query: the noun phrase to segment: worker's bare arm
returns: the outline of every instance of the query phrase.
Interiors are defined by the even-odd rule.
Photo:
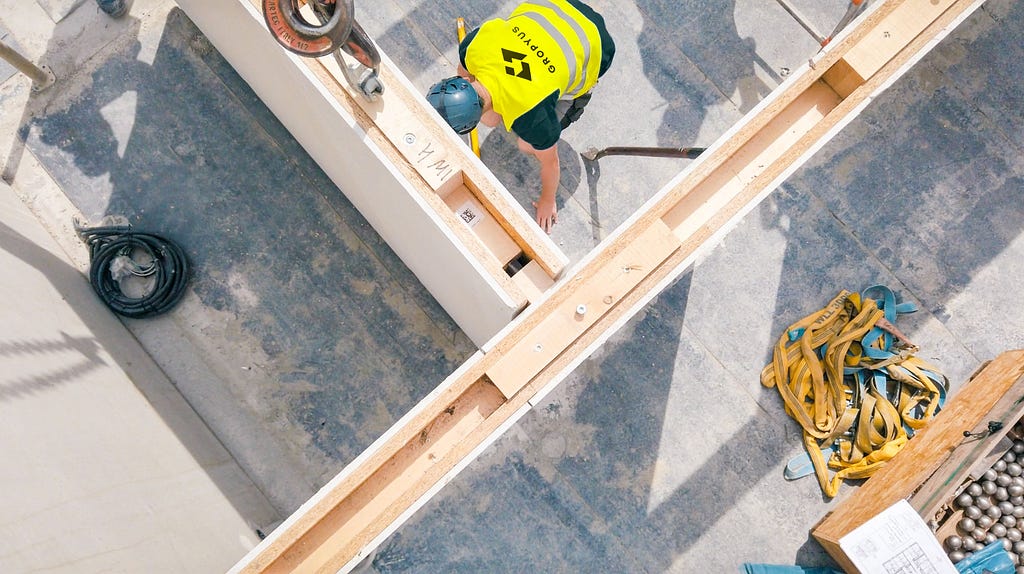
[[[540,164],[541,191],[539,199],[533,204],[536,211],[536,220],[538,224],[545,232],[550,233],[552,227],[557,221],[557,210],[555,198],[560,174],[560,167],[557,149],[557,144],[543,150],[537,150],[520,138],[517,144],[520,150],[537,158]]]

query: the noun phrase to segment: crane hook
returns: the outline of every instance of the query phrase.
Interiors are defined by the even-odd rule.
[[[277,41],[288,50],[303,56],[318,57],[330,54],[345,45],[352,31],[354,22],[353,0],[308,0],[311,6],[322,23],[312,24],[305,19],[299,10],[305,0],[262,0],[264,18],[269,29]]]

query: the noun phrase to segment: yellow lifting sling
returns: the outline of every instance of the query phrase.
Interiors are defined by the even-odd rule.
[[[916,311],[911,303],[896,304],[894,292],[883,286],[874,286],[859,294],[843,290],[824,308],[796,322],[785,331],[775,346],[772,361],[761,373],[762,385],[777,389],[785,404],[785,411],[802,426],[806,453],[787,464],[786,478],[797,478],[813,472],[827,497],[835,497],[843,480],[866,478],[897,454],[915,430],[921,428],[941,407],[948,385],[947,379],[933,366],[915,356],[917,350],[895,326],[896,315]],[[838,472],[829,478],[828,467]]]

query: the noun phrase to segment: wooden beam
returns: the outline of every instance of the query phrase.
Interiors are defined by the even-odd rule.
[[[839,545],[842,538],[899,500],[907,499],[922,518],[930,520],[942,506],[950,502],[953,490],[960,486],[974,467],[974,462],[990,453],[1020,418],[1024,399],[1024,350],[1004,352],[981,369],[956,395],[953,400],[888,463],[825,517],[812,531],[812,535],[847,572],[858,571]],[[1002,431],[989,432],[987,426],[993,420],[1004,424]],[[970,441],[964,437],[964,431],[978,433]]]
[[[233,572],[330,572],[350,570],[471,460],[674,279],[761,200],[955,26],[981,4],[983,0],[942,0],[939,10],[937,0],[889,0],[878,5],[769,96],[577,266],[451,376],[234,567]],[[880,50],[874,44],[879,37],[896,40]]]

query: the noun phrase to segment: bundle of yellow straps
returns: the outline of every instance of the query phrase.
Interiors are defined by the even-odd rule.
[[[948,385],[947,379],[936,368],[915,356],[917,350],[895,326],[896,315],[916,310],[911,303],[897,304],[893,292],[885,286],[874,286],[859,294],[844,290],[824,308],[791,325],[783,334],[775,347],[772,362],[762,370],[761,383],[767,387],[775,387],[785,403],[786,412],[801,425],[807,454],[792,460],[785,471],[788,479],[814,473],[827,497],[835,497],[843,480],[866,478],[897,454],[915,430],[920,429],[941,407]],[[830,478],[828,468],[837,471]]]

